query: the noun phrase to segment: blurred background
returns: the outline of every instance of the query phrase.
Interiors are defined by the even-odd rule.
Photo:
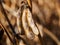
[[[38,22],[43,27],[43,30],[46,30],[46,29],[49,30],[50,32],[53,33],[58,39],[60,41],[60,0],[32,0],[32,15],[35,22]],[[35,42],[26,38],[25,35],[23,34],[24,36],[23,37],[26,40],[27,43],[29,43],[29,45],[57,45],[57,43],[49,36],[46,33],[43,32],[43,37],[41,37],[39,36],[39,40],[37,36],[36,39],[34,39],[35,40]],[[1,8],[1,4],[0,4],[0,22],[8,29],[8,31],[12,29],[10,29],[9,25],[5,17],[4,16],[3,12],[1,11],[3,9]],[[5,32],[4,32],[2,39],[0,39],[0,45],[13,45],[11,43]],[[5,10],[6,13],[7,13],[7,16],[9,19],[12,25],[14,27],[15,30],[17,26],[16,26],[16,17],[13,16],[13,15],[9,14],[9,12]],[[13,4],[10,2],[10,0],[4,0],[4,3],[7,4],[10,7]],[[18,3],[16,3],[17,5],[16,5],[16,11],[18,8],[20,4],[19,4],[22,0],[16,0],[16,2],[18,2]],[[27,45],[23,43],[23,40],[20,40],[20,43],[18,45],[20,44],[20,45]],[[11,0],[14,3],[13,0]],[[38,41],[36,41],[37,39]],[[45,29],[45,28],[47,28]],[[10,31],[10,32],[12,32]],[[15,1],[15,0],[14,0]],[[8,12],[8,13],[7,12]],[[12,33],[11,33],[12,34]],[[58,45],[59,45],[59,44]]]

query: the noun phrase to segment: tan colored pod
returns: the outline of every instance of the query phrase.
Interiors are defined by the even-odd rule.
[[[21,21],[17,16],[17,22],[18,34],[20,34],[22,29],[21,28]]]
[[[41,37],[43,37],[43,26],[39,24],[36,22],[36,24],[39,30],[39,34],[40,32]]]
[[[28,24],[26,18],[26,12],[27,14],[26,9],[23,10],[22,19],[22,23],[25,33],[27,37],[27,38],[31,39],[35,38],[34,37],[32,30],[31,32],[28,26]]]
[[[17,12],[7,5],[3,3],[2,4],[4,9],[6,10],[11,14],[16,17],[17,17]]]
[[[5,10],[9,11],[11,15],[12,14],[15,18],[16,16],[17,21],[16,24],[17,22],[18,33],[21,33],[21,23],[20,25],[21,21],[21,19],[20,21],[21,15],[19,14],[20,12],[20,7],[17,11],[17,12],[13,10],[13,9],[6,5],[7,4],[2,3]]]
[[[32,7],[32,1],[31,0],[27,0],[29,7]]]
[[[32,20],[32,15],[29,9],[27,9],[27,19],[28,23],[32,30],[35,35],[38,35],[39,33],[38,29],[34,23],[33,18]]]

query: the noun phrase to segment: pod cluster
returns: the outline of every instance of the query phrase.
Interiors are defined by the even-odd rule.
[[[37,34],[37,37],[40,33],[42,37],[42,31],[40,31],[39,27],[37,23],[37,21],[36,23],[33,19],[31,9],[32,11],[32,4],[29,3],[32,3],[28,0],[27,0],[27,4],[26,2],[21,2],[21,5],[23,6],[19,7],[19,9],[17,11],[13,8],[6,5],[7,4],[2,3],[3,6],[5,10],[7,10],[11,15],[15,16],[17,21],[16,20],[17,26],[17,33],[21,34],[21,31],[24,30],[25,34],[28,39],[33,39]],[[22,28],[23,28],[23,29],[22,30]]]

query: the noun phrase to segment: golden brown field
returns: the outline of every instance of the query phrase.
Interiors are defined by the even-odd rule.
[[[0,0],[0,45],[60,45],[60,0]]]

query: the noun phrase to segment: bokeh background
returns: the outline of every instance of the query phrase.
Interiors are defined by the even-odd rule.
[[[54,34],[58,39],[59,41],[60,39],[60,0],[32,0],[32,14],[34,21],[36,21],[41,25],[43,26],[43,30],[44,28],[44,27]],[[40,42],[37,41],[37,44],[33,41],[32,43],[31,40],[29,42],[28,39],[24,39],[29,43],[30,43],[30,45],[57,45],[55,41],[48,36],[48,35],[43,32],[43,37],[41,38],[40,36],[40,40],[39,38]],[[11,30],[8,23],[7,22],[6,17],[5,19],[4,15],[1,10],[2,9],[0,5],[0,23],[1,21],[3,25],[9,30]],[[5,32],[3,36],[1,40],[0,38],[0,45],[12,45],[10,41],[9,43],[9,40],[6,35]],[[7,15],[10,21],[14,28],[16,28],[16,17],[12,16],[14,15],[9,14]],[[9,6],[11,6],[11,4],[10,0],[4,0],[5,3]],[[22,43],[24,42],[21,40],[21,45],[24,45]],[[18,3],[16,4],[19,5],[19,0],[17,0]],[[12,1],[13,1],[14,0],[12,0]],[[21,1],[23,0],[20,0]],[[16,5],[16,7],[17,7],[17,6]],[[24,38],[25,38],[25,37],[24,36]],[[36,37],[36,39],[37,39],[37,38]],[[7,40],[7,41],[6,42],[6,40]]]

